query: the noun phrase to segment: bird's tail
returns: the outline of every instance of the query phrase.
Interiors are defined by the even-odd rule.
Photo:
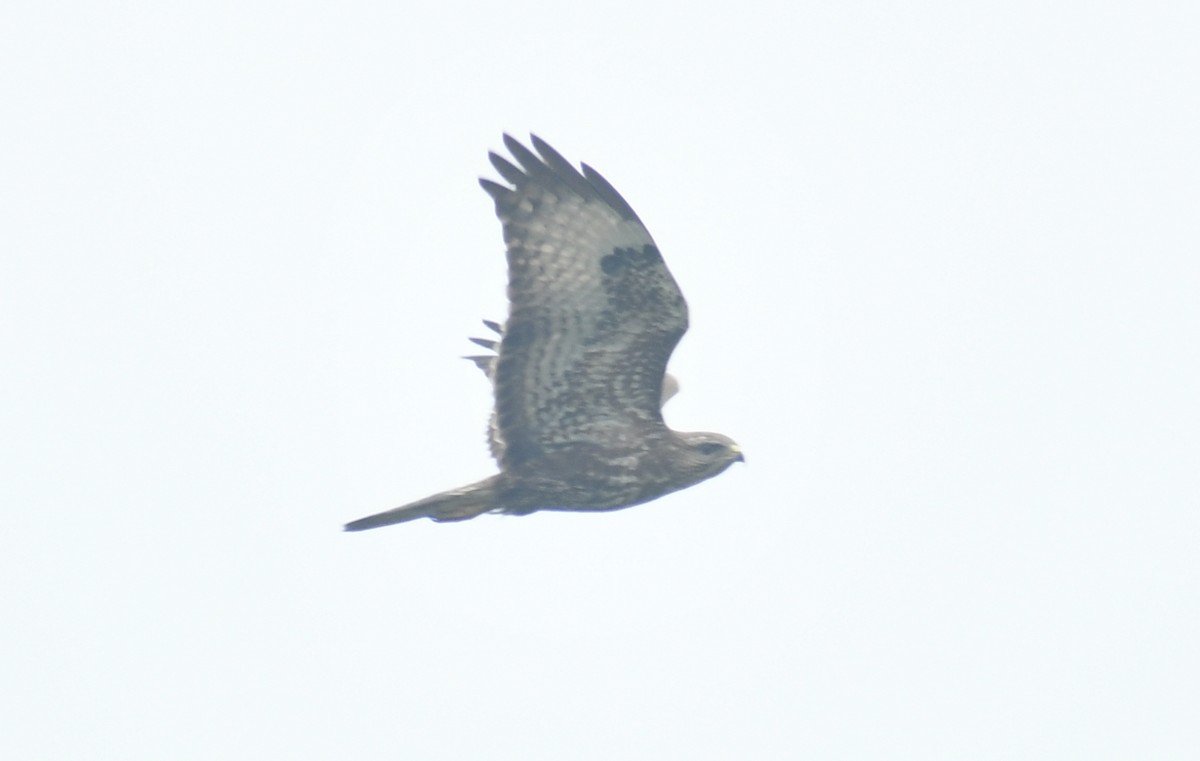
[[[345,531],[360,531],[427,517],[439,522],[465,520],[499,508],[496,486],[497,478],[493,476],[480,482],[434,495],[410,504],[353,521],[345,525]]]

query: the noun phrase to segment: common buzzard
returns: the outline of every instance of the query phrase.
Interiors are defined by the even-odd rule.
[[[492,152],[488,159],[510,187],[483,178],[479,183],[494,200],[507,251],[509,316],[504,326],[487,322],[499,340],[473,339],[496,354],[470,357],[491,379],[495,398],[488,442],[501,471],[488,479],[346,524],[347,531],[358,531],[427,517],[437,521],[465,520],[489,512],[525,515],[539,510],[606,511],[640,504],[715,476],[744,457],[735,442],[719,433],[678,433],[666,427],[660,409],[676,386],[665,370],[670,355],[687,328],[687,306],[656,245],[632,208],[600,174],[584,163],[582,173],[540,138],[531,136],[535,153],[507,134],[503,141],[519,166]]]

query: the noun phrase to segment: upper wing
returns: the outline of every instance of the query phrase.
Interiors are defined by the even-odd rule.
[[[605,179],[585,164],[582,174],[546,143],[532,135],[537,155],[506,134],[503,140],[520,167],[493,153],[490,161],[512,188],[487,180],[479,181],[495,202],[507,249],[509,312],[493,374],[496,408],[496,430],[503,443],[502,465],[513,466],[561,445],[585,440],[633,446],[647,424],[662,426],[661,406],[665,368],[670,354],[687,328],[687,306],[649,234],[629,205]]]

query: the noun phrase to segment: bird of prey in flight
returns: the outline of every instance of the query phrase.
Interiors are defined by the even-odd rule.
[[[346,524],[347,531],[358,531],[427,517],[437,521],[466,520],[488,512],[523,515],[538,511],[608,511],[640,504],[715,476],[744,456],[730,438],[714,433],[672,431],[663,421],[662,405],[677,386],[665,371],[670,355],[688,327],[687,305],[653,240],[635,212],[606,179],[584,163],[581,172],[539,137],[531,136],[533,151],[506,134],[503,139],[516,164],[492,152],[488,158],[507,185],[483,178],[479,183],[494,201],[507,251],[509,315],[503,326],[485,321],[498,339],[472,339],[496,354],[470,357],[490,377],[495,397],[488,442],[501,472],[486,479]]]

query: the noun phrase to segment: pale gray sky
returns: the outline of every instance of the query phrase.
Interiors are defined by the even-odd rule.
[[[8,3],[0,14],[0,249],[2,588],[0,758],[41,760],[382,759],[1192,759],[1200,757],[1200,478],[1200,225],[1200,10],[1183,3],[739,3],[709,8],[650,0],[585,5],[517,3]],[[690,301],[693,326],[672,363],[684,390],[667,408],[675,428],[723,431],[743,444],[749,464],[646,506],[604,515],[547,514],[342,534],[341,523],[486,476],[487,382],[462,356],[481,317],[503,318],[503,253],[490,199],[475,185],[505,129],[525,139],[530,130],[606,174],[641,214]]]

